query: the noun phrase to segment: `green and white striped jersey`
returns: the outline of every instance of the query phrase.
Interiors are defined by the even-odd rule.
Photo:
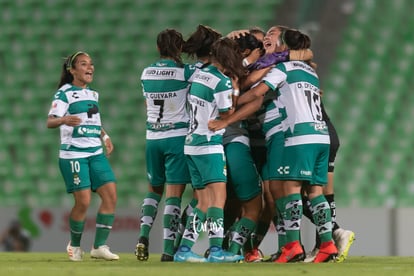
[[[326,124],[322,117],[321,103],[319,83],[319,79],[314,69],[304,62],[298,61],[291,61],[278,64],[274,70],[279,72],[280,76],[286,76],[279,89],[280,97],[280,102],[286,107],[287,118],[286,122],[287,126],[285,146],[291,146],[305,144],[329,144],[330,142],[328,131]]]
[[[232,107],[232,83],[229,77],[220,72],[215,66],[210,65],[196,72],[191,86],[189,95],[190,113],[190,126],[185,145],[184,150],[186,154],[194,155],[216,153],[223,153],[223,137],[224,129],[219,131],[212,131],[208,129],[208,124],[209,120],[215,119],[219,118],[219,113],[229,111]]]
[[[257,117],[262,124],[262,129],[266,139],[267,140],[274,134],[281,131],[284,131],[284,127],[283,122],[286,118],[286,114],[283,106],[279,100],[279,93],[278,88],[285,78],[285,77],[273,68],[265,75],[265,77],[261,80],[269,87],[269,91],[265,94],[262,106],[256,113]]]
[[[61,144],[59,158],[84,158],[93,155],[103,153],[101,138],[101,121],[98,101],[99,93],[89,88],[81,88],[70,84],[66,84],[59,88],[55,95],[50,109],[48,115],[51,116],[62,117],[68,115],[75,115],[81,119],[80,125],[73,127],[62,124],[60,127],[60,136]]]
[[[143,90],[143,94],[146,99],[147,117],[147,139],[160,139],[186,135],[189,123],[189,117],[187,103],[187,98],[191,80],[193,75],[196,70],[195,66],[186,64],[180,65],[173,60],[163,59],[157,62],[152,64],[144,69],[141,76],[141,82]]]

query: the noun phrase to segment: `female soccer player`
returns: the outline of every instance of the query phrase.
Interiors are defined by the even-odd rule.
[[[226,162],[223,147],[223,131],[209,131],[207,123],[213,118],[229,116],[233,111],[232,95],[238,88],[237,79],[245,74],[236,42],[228,38],[221,38],[213,44],[211,51],[211,64],[200,70],[195,76],[191,86],[189,98],[190,108],[190,128],[186,139],[184,151],[187,156],[193,187],[197,192],[198,203],[194,211],[194,216],[189,217],[180,245],[174,257],[175,262],[233,262],[242,260],[243,256],[235,255],[222,249],[223,237],[223,210],[226,198]],[[194,253],[191,249],[202,230],[208,231],[210,247],[210,253],[207,259]],[[227,75],[232,76],[231,80]]]
[[[213,43],[223,36],[215,29],[205,25],[199,24],[194,32],[188,38],[183,46],[182,52],[187,54],[190,58],[194,60],[194,64],[196,71],[199,70],[210,63],[211,57],[211,48]],[[193,193],[193,197],[191,200],[183,210],[178,233],[175,244],[177,248],[181,240],[181,238],[184,231],[187,219],[189,216],[193,215],[193,211],[197,203],[197,196],[194,190]]]
[[[173,29],[167,29],[160,32],[157,37],[157,46],[161,59],[142,70],[141,81],[144,95],[146,99],[147,117],[146,148],[146,164],[149,183],[148,191],[141,208],[141,226],[138,241],[135,252],[138,260],[145,262],[148,258],[149,234],[156,216],[159,203],[166,187],[165,204],[163,219],[164,246],[161,261],[173,261],[174,249],[181,217],[181,199],[187,183],[191,181],[184,152],[184,143],[189,124],[189,116],[187,108],[187,98],[191,79],[196,67],[182,63],[181,54],[184,43],[182,34]]]
[[[307,76],[312,75],[311,80],[318,79],[314,71],[310,73],[302,68],[313,70],[311,66],[299,61],[292,61],[279,64],[266,75],[259,84],[241,96],[239,100],[240,103],[249,103],[224,121],[214,121],[209,124],[210,129],[216,130],[226,126],[230,123],[244,118],[259,109],[263,101],[263,96],[272,93],[276,93],[275,97],[264,105],[264,113],[263,129],[266,138],[270,186],[270,191],[275,202],[275,208],[280,218],[279,222],[285,231],[284,239],[279,238],[279,245],[280,253],[276,258],[276,262],[291,262],[303,260],[305,255],[299,241],[301,212],[302,206],[295,196],[294,184],[300,187],[304,184],[302,180],[308,180],[313,184],[309,190],[312,194],[312,205],[323,203],[322,187],[325,183],[323,177],[323,172],[317,172],[319,179],[297,179],[297,175],[290,175],[290,168],[296,165],[295,161],[302,162],[304,158],[317,158],[312,155],[299,156],[290,160],[292,164],[284,165],[284,156],[293,157],[293,153],[285,154],[286,149],[290,146],[285,144],[285,133],[293,130],[296,114],[292,108],[293,104],[288,96],[291,88],[287,82],[287,74],[281,70],[282,66],[297,67],[293,72],[289,71],[290,81],[297,85],[309,86]],[[280,52],[289,49],[305,49],[310,47],[310,41],[307,37],[294,32],[288,45],[284,35],[286,31],[290,34],[291,30],[281,26],[275,26],[268,31],[264,40],[264,46],[267,54]],[[332,242],[332,232],[329,228],[330,218],[323,207],[320,211],[326,216],[327,229],[325,234],[321,230],[326,226],[316,219],[319,233],[326,243],[321,246],[320,256],[316,258],[315,262],[325,261],[333,257],[336,249]],[[313,162],[325,162],[327,171],[327,160],[313,160]],[[303,168],[303,171],[314,170],[313,164],[310,168]],[[310,100],[317,100],[317,95],[312,94]],[[285,95],[285,103],[281,100],[283,91]],[[329,136],[327,142],[325,149],[329,150]],[[311,106],[317,109],[318,102]],[[292,217],[295,219],[295,223],[291,223]],[[285,182],[286,178],[292,182]],[[317,144],[320,141],[311,141]],[[290,126],[288,130],[285,125]],[[307,108],[301,105],[298,107]],[[289,107],[284,106],[289,103]],[[285,116],[290,113],[290,117]],[[308,176],[312,176],[312,171]],[[279,237],[283,236],[279,232]]]
[[[93,81],[94,67],[91,57],[86,52],[77,52],[67,57],[64,63],[58,90],[54,97],[48,116],[47,123],[47,128],[55,128],[59,127],[61,142],[59,154],[59,166],[65,182],[67,192],[72,194],[75,202],[69,217],[70,234],[71,238],[67,246],[67,252],[71,261],[81,261],[83,253],[80,246],[86,215],[91,199],[91,191],[96,193],[101,197],[101,202],[96,219],[96,231],[94,243],[90,253],[91,257],[109,260],[118,260],[119,256],[111,252],[106,242],[113,224],[117,198],[115,178],[114,174],[102,147],[102,142],[106,149],[106,154],[110,155],[113,150],[113,145],[110,138],[102,126],[98,100],[99,96],[98,92],[90,88],[89,84]]]
[[[305,189],[310,201],[315,225],[321,241],[319,251],[313,262],[326,262],[336,257],[337,249],[332,238],[332,223],[329,205],[323,194],[323,188],[327,183],[329,147],[330,141],[326,124],[323,120],[320,103],[319,79],[312,65],[304,62],[292,61],[278,64],[275,68],[275,75],[279,81],[276,87],[280,93],[279,99],[287,114],[285,134],[285,141],[281,164],[280,168],[273,168],[283,181],[283,196],[276,200],[276,204],[279,204],[286,232],[286,243],[275,262],[282,263],[300,261],[304,259],[304,254],[300,239],[300,227],[303,211],[301,193],[302,186]],[[310,38],[299,31],[278,27],[273,27],[268,32],[265,39],[265,43],[291,49],[310,48]]]

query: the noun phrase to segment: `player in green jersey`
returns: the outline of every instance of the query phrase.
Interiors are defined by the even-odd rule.
[[[239,102],[250,103],[244,106],[225,122],[214,121],[210,126],[213,130],[219,129],[236,120],[244,119],[251,114],[260,108],[264,100],[263,95],[268,95],[272,90],[276,93],[275,97],[264,105],[265,108],[263,126],[263,130],[266,138],[269,163],[270,190],[275,201],[275,206],[280,218],[279,222],[284,224],[285,219],[281,216],[285,211],[283,178],[279,174],[279,168],[281,167],[285,148],[285,132],[286,108],[279,98],[281,94],[280,86],[285,82],[286,76],[280,74],[280,70],[272,69],[265,76],[261,82],[240,97]],[[277,53],[288,49],[281,40],[279,36],[283,27],[276,27],[270,29],[265,38],[264,43],[266,54]],[[300,250],[289,259],[284,261],[292,261],[304,259],[304,253],[299,243]],[[287,251],[285,245],[289,250],[289,246],[286,241],[279,239],[279,247],[282,243],[282,253]],[[305,42],[292,49],[305,49],[309,47]],[[286,233],[292,229],[285,229]],[[298,64],[302,62],[292,62]],[[284,258],[287,256],[282,254]]]
[[[96,219],[96,231],[94,243],[90,253],[91,257],[109,260],[118,260],[119,256],[111,252],[105,243],[112,228],[117,198],[115,177],[109,162],[104,153],[102,143],[106,149],[106,154],[110,155],[113,149],[113,145],[110,138],[102,127],[98,100],[99,94],[88,86],[93,81],[94,67],[92,60],[86,52],[77,52],[67,57],[64,63],[58,90],[54,97],[48,116],[47,123],[47,128],[59,128],[61,141],[59,156],[59,166],[66,185],[66,191],[72,194],[75,202],[69,216],[70,234],[71,238],[66,250],[71,261],[81,261],[83,253],[80,245],[85,223],[86,215],[91,199],[91,192],[95,192],[101,197],[101,202]]]
[[[208,26],[200,24],[193,33],[191,33],[183,46],[183,53],[187,54],[190,59],[194,60],[194,65],[198,71],[205,66],[210,63],[211,57],[211,47],[213,43],[223,36],[220,33],[214,29]],[[181,240],[181,238],[184,231],[187,219],[189,216],[193,215],[193,210],[197,204],[197,196],[195,190],[193,192],[193,197],[191,200],[183,210],[178,233],[177,232],[176,246],[177,248]]]
[[[243,256],[233,254],[222,249],[223,239],[223,210],[226,198],[226,164],[223,147],[223,131],[210,131],[207,124],[210,119],[229,116],[233,111],[233,103],[232,96],[234,89],[238,88],[237,79],[245,74],[242,66],[237,44],[233,40],[226,38],[221,38],[214,43],[211,50],[211,64],[197,72],[191,86],[189,98],[190,108],[190,126],[184,149],[190,169],[192,184],[197,193],[198,203],[194,211],[194,216],[189,217],[179,248],[174,257],[175,262],[233,262],[241,260]],[[210,245],[210,253],[207,259],[194,253],[191,249],[202,231],[208,232]],[[232,76],[231,80],[227,75]]]
[[[146,101],[147,118],[146,145],[146,165],[149,184],[147,193],[141,207],[140,231],[135,253],[138,260],[144,261],[148,260],[149,235],[157,213],[159,203],[165,191],[165,206],[163,216],[163,253],[160,261],[173,261],[173,256],[175,252],[175,241],[177,237],[181,214],[181,199],[187,183],[191,181],[184,153],[184,143],[189,123],[189,117],[187,105],[187,98],[191,79],[196,69],[193,65],[184,64],[181,59],[181,52],[185,42],[181,33],[173,29],[166,29],[157,34],[157,45],[160,56],[159,60],[143,69],[141,80],[143,91]]]
[[[283,195],[276,200],[276,205],[280,207],[286,233],[286,243],[283,248],[280,255],[274,262],[281,263],[300,261],[304,259],[304,252],[300,240],[300,226],[303,210],[302,206],[301,189],[305,189],[310,201],[314,220],[321,242],[318,254],[313,262],[325,262],[335,258],[337,254],[337,249],[332,238],[332,224],[329,206],[323,194],[323,187],[327,184],[329,147],[329,137],[326,125],[322,118],[320,99],[319,79],[311,64],[297,61],[279,63],[275,68],[275,77],[279,80],[277,87],[280,94],[279,100],[284,108],[287,116],[285,122],[285,139],[282,160],[279,167],[270,168],[270,174],[274,170],[283,182]],[[279,26],[274,26],[268,31],[264,41],[265,46],[277,48],[300,49],[310,47],[310,38],[306,35],[297,30],[290,29]]]
[[[336,155],[340,145],[338,134],[326,111],[322,101],[321,102],[322,116],[327,125],[330,138],[330,145],[328,169],[328,184],[324,187],[323,192],[331,210],[332,224],[333,225],[332,230],[333,238],[338,250],[338,256],[336,262],[343,262],[347,257],[351,246],[355,239],[355,234],[353,231],[341,228],[337,220],[336,207],[334,196],[334,172]],[[315,246],[307,255],[304,261],[307,262],[313,262],[319,250],[320,244],[320,239],[318,234],[316,232],[315,239]],[[304,204],[304,215],[314,222],[310,208],[310,203],[305,193],[302,195]]]

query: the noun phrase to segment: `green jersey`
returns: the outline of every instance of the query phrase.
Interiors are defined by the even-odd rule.
[[[287,126],[285,146],[292,146],[306,144],[329,144],[330,142],[327,126],[322,116],[321,102],[319,84],[319,79],[314,69],[305,63],[300,61],[291,61],[278,64],[274,70],[282,77],[283,75],[285,80],[279,86],[280,100],[286,108],[287,118],[286,122]]]
[[[102,153],[103,152],[102,143],[100,138],[101,134],[101,121],[98,100],[99,96],[97,92],[89,88],[83,88],[77,87],[71,84],[66,84],[59,88],[55,95],[50,109],[48,115],[51,116],[61,117],[69,115],[75,115],[81,119],[80,125],[74,127],[63,124],[60,127],[60,135],[61,145],[59,155],[60,158],[68,159],[73,158],[83,158]]]
[[[192,77],[196,69],[195,66],[186,64],[182,65],[172,60],[164,59],[152,64],[144,69],[141,76],[141,82],[144,95],[146,99],[147,117],[147,139],[160,139],[186,135],[189,123],[189,117],[187,105],[187,97]]]
[[[219,113],[229,111],[232,107],[232,83],[229,77],[220,72],[215,66],[210,65],[205,68],[198,70],[194,77],[190,90],[189,96],[190,110],[190,125],[184,150],[186,154],[195,155],[215,153],[223,153],[223,137],[224,130],[216,131],[212,131],[208,129],[208,121],[219,118]]]

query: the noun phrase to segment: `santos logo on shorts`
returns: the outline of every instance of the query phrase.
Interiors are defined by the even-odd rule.
[[[311,171],[307,171],[301,170],[300,173],[302,175],[311,176],[312,174],[312,172]]]
[[[282,175],[285,174],[285,175],[290,173],[290,167],[288,166],[282,166],[278,168],[277,171],[278,173]]]

